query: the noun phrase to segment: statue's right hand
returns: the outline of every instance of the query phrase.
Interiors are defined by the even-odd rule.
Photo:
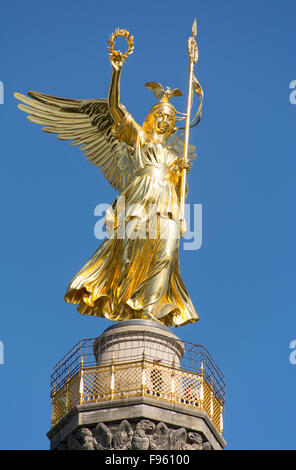
[[[121,53],[117,51],[115,54],[110,54],[110,59],[111,65],[113,70],[119,72],[121,69],[123,65],[122,55]]]
[[[119,72],[128,56],[133,52],[134,46],[134,39],[132,35],[126,30],[122,29],[117,29],[111,36],[108,42],[109,46],[108,47],[110,60],[113,71]],[[127,51],[123,53],[118,50],[114,49],[116,37],[122,37],[127,41],[128,47]]]

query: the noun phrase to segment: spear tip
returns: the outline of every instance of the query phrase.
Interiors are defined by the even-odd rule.
[[[192,34],[194,38],[196,37],[197,33],[197,24],[196,19],[195,17],[192,27]]]

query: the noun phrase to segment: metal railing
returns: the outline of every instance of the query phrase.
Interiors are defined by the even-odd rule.
[[[190,372],[179,368],[175,368],[174,363],[167,365],[146,358],[143,353],[142,360],[127,361],[96,366],[86,365],[82,357],[78,366],[75,361],[69,361],[73,366],[65,381],[61,381],[58,390],[53,384],[52,395],[52,426],[56,425],[65,414],[78,404],[92,403],[143,396],[205,411],[210,417],[221,434],[223,430],[223,413],[224,397],[215,393],[213,381],[209,382],[207,378],[202,363],[199,373]],[[74,356],[67,354],[67,361]],[[57,369],[55,369],[55,381],[57,378]]]
[[[208,383],[212,385],[215,396],[224,404],[225,400],[225,381],[224,376],[207,350],[204,346],[194,344],[184,341],[179,340],[184,352],[179,369],[196,374],[202,374]],[[91,367],[98,366],[94,354],[94,343],[100,341],[103,348],[105,343],[105,338],[86,338],[79,341],[53,368],[51,376],[51,395],[60,389],[80,370],[82,358],[85,367]],[[134,342],[126,343],[131,345],[124,350],[124,362],[132,362],[135,355],[141,360],[144,351],[146,355],[146,359],[152,361],[157,357],[160,363],[163,365],[171,366],[173,357],[169,358],[166,354],[161,355],[159,348],[159,339],[165,341],[168,339],[160,334],[150,334],[146,332],[139,332],[137,336],[133,336]],[[150,355],[140,347],[137,348],[137,344],[143,343],[143,338],[149,339],[150,349]],[[108,335],[108,346],[112,350],[114,345],[118,342],[118,334]],[[110,365],[110,360],[100,363],[100,365]],[[124,334],[120,332],[120,337],[123,342]],[[176,344],[178,340],[174,340]],[[155,350],[155,355],[152,351]]]

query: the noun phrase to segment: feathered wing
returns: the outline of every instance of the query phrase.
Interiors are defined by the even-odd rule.
[[[164,89],[162,85],[157,82],[147,82],[146,84],[145,82],[145,87],[152,91],[157,99],[160,101],[164,94]]]
[[[132,148],[124,142],[118,140],[112,135],[111,130],[114,123],[113,119],[109,111],[107,100],[101,99],[80,100],[76,99],[69,99],[52,96],[33,91],[29,91],[27,96],[17,93],[14,96],[23,103],[17,106],[23,111],[27,113],[30,121],[46,126],[41,129],[46,132],[58,134],[58,138],[62,140],[72,140],[71,144],[80,146],[89,161],[99,167],[110,184],[117,190],[122,191],[129,182],[133,172],[130,157]]]
[[[175,89],[169,91],[169,98],[174,97],[179,97],[183,95],[181,91],[177,88],[173,88]]]

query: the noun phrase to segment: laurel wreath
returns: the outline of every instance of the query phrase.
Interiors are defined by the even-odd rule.
[[[109,46],[108,47],[110,59],[116,62],[116,61],[120,61],[125,62],[129,55],[133,52],[134,46],[134,38],[127,30],[121,29],[117,29],[112,33],[108,42]],[[115,41],[118,36],[125,38],[127,42],[128,48],[128,50],[124,53],[118,50],[114,50],[115,42]]]

